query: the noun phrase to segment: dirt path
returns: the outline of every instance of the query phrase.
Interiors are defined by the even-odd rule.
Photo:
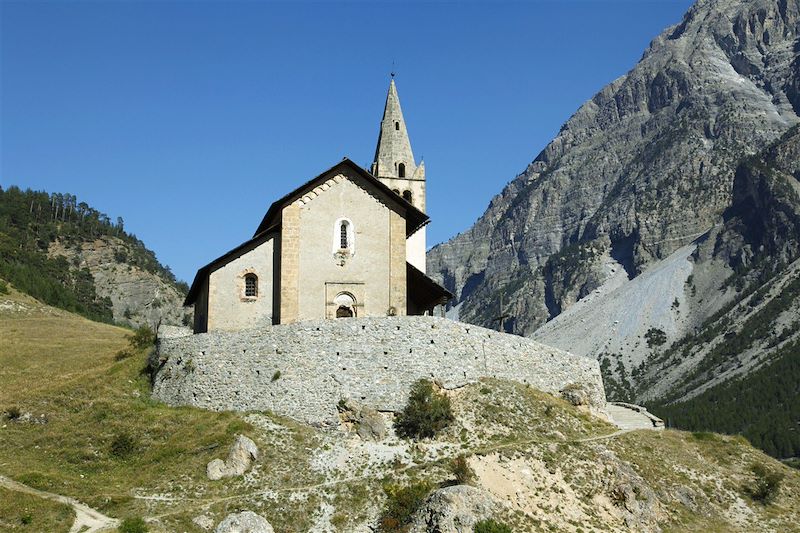
[[[9,490],[30,494],[45,499],[47,499],[66,504],[72,507],[76,514],[76,518],[68,533],[92,533],[112,530],[118,525],[119,521],[115,519],[108,517],[70,497],[56,494],[39,490],[20,483],[4,476],[0,475],[0,486]]]

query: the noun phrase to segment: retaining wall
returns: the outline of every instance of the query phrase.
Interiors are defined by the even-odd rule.
[[[399,411],[405,404],[411,384],[419,378],[436,379],[446,388],[458,388],[485,376],[514,380],[555,395],[569,384],[580,384],[588,393],[592,408],[600,412],[605,409],[605,397],[598,362],[546,346],[532,340],[442,318],[407,316],[309,321],[236,332],[215,332],[191,335],[172,328],[160,333],[157,354],[161,367],[155,376],[153,396],[171,405],[190,405],[212,410],[269,411],[310,423],[338,423],[337,406],[340,399],[348,397],[382,411]]]

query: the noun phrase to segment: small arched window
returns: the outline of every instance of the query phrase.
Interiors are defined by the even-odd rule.
[[[404,178],[405,176],[405,164],[403,163],[399,163],[398,168],[398,174],[400,178]]]
[[[397,194],[398,195],[400,195],[401,194],[399,190],[400,189],[393,189],[393,192]]]
[[[251,273],[244,276],[245,283],[245,297],[258,297],[258,277],[254,274]]]
[[[343,257],[343,254],[351,256],[354,255],[355,237],[355,233],[353,224],[349,219],[341,218],[336,221],[333,230],[333,236],[332,247],[334,256],[338,258]]]
[[[340,249],[345,249],[349,248],[348,229],[348,221],[344,220],[340,222]]]
[[[396,121],[395,124],[395,130],[398,131],[400,130],[400,125],[399,121]]]
[[[412,203],[412,194],[410,190],[404,190],[402,196],[407,202]]]

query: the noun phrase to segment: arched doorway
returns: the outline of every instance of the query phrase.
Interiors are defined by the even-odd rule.
[[[336,306],[336,312],[335,314],[336,318],[351,318],[356,316],[356,301],[354,296],[347,292],[340,292],[334,299],[334,303]]]

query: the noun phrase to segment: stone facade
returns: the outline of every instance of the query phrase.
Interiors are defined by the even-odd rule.
[[[351,398],[366,406],[384,411],[398,411],[404,406],[412,383],[419,378],[437,379],[445,388],[456,388],[485,377],[509,379],[528,384],[537,389],[556,394],[569,385],[579,385],[587,391],[590,407],[599,412],[605,410],[605,397],[598,363],[527,339],[441,318],[407,317],[358,318],[301,322],[289,325],[271,326],[234,333],[218,332],[183,336],[173,329],[162,332],[157,353],[159,368],[154,379],[153,396],[171,405],[190,405],[212,410],[269,411],[310,423],[338,424],[337,405],[340,399]]]
[[[345,294],[352,300],[355,316],[387,316],[389,308],[394,308],[397,314],[406,314],[404,278],[392,280],[393,269],[401,268],[405,275],[405,220],[381,199],[381,195],[352,170],[346,169],[283,210],[298,208],[299,248],[297,270],[283,269],[282,285],[298,292],[286,297],[298,302],[296,319],[300,321],[334,317],[338,306],[335,300],[338,295]],[[350,246],[345,253],[339,253],[340,225],[345,220],[352,233]],[[284,242],[288,242],[290,235],[284,235]],[[287,323],[291,321],[284,317],[280,322]],[[284,212],[284,233],[287,226]],[[398,256],[402,262],[398,265],[396,260]]]
[[[209,277],[208,330],[237,330],[273,323],[273,282],[275,267],[279,260],[275,253],[275,243],[277,235],[271,235],[262,243],[210,273]],[[257,290],[255,296],[247,296],[245,290],[245,279],[246,275],[255,275],[257,279]]]

